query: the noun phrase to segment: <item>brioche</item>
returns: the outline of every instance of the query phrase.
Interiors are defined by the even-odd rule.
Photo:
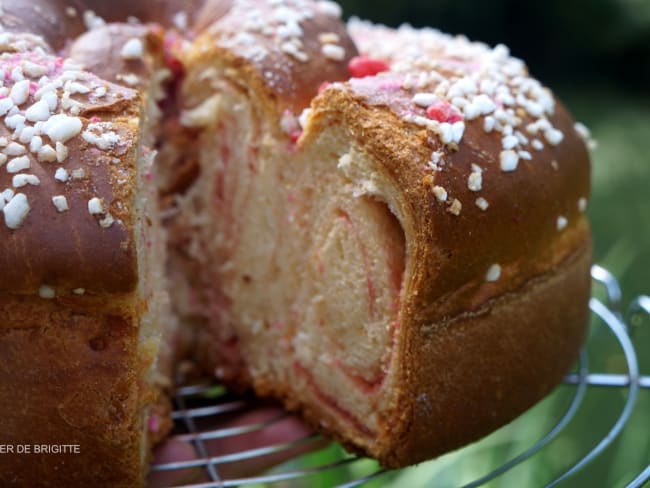
[[[316,429],[391,468],[417,463],[469,443],[505,424],[550,392],[576,358],[587,329],[591,243],[585,212],[589,194],[589,162],[584,129],[504,46],[490,47],[428,29],[392,29],[356,20],[342,24],[340,7],[333,2],[304,0],[236,0],[129,2],[3,1],[0,62],[5,72],[0,101],[0,167],[0,274],[0,415],[7,444],[79,445],[80,452],[37,458],[21,455],[0,456],[0,484],[142,486],[151,448],[169,429],[168,403],[173,367],[179,357],[191,357],[202,369],[230,386],[280,400]]]
[[[154,127],[145,110],[153,93],[115,78],[109,81],[99,65],[92,65],[92,72],[73,59],[64,59],[54,50],[65,45],[58,29],[72,18],[48,2],[3,2],[0,63],[3,69],[0,177],[2,218],[0,228],[0,357],[0,416],[4,442],[15,450],[0,459],[0,486],[85,486],[91,483],[125,487],[142,486],[152,444],[170,428],[168,393],[170,393],[174,326],[164,279],[164,238],[157,214],[157,193],[152,176]],[[151,40],[152,50],[163,41],[141,27],[124,26],[139,51],[127,62],[144,76],[146,66],[152,66],[146,46]],[[31,454],[17,452],[18,445],[29,445]],[[84,31],[82,19],[75,17],[80,25],[70,33]]]
[[[502,45],[494,49],[431,30],[389,29],[355,21],[348,27],[361,53],[336,21],[339,12],[332,3],[291,2],[253,2],[241,0],[209,26],[186,53],[180,124],[193,133],[195,180],[173,203],[169,221],[173,302],[180,317],[196,326],[198,360],[228,384],[254,388],[259,395],[281,398],[289,409],[297,411],[315,428],[392,468],[413,464],[469,442],[508,422],[551,390],[571,364],[584,337],[588,316],[590,237],[584,212],[589,193],[589,161],[584,139],[566,110]]]

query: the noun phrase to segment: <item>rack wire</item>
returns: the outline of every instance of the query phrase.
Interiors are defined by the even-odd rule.
[[[324,441],[317,435],[309,434],[292,440],[279,443],[274,442],[232,452],[215,454],[210,447],[216,440],[226,444],[241,435],[256,434],[258,438],[264,438],[263,433],[290,419],[287,413],[275,414],[267,418],[243,424],[224,424],[223,419],[243,416],[258,406],[254,399],[233,396],[217,385],[200,384],[180,388],[176,391],[174,416],[175,428],[170,440],[190,446],[192,451],[183,458],[160,461],[152,465],[153,477],[160,480],[162,474],[189,473],[182,484],[165,485],[158,481],[155,486],[182,486],[186,488],[213,488],[260,485],[275,486],[293,480],[300,486],[311,486],[310,481],[331,471],[346,468],[351,478],[343,483],[338,483],[339,488],[353,488],[385,476],[389,472],[361,458],[347,454],[342,450],[335,451],[326,462],[315,465],[295,461],[299,453],[322,447]],[[618,281],[609,271],[599,266],[593,266],[592,271],[595,293],[589,304],[593,317],[592,333],[579,358],[577,369],[565,377],[563,388],[572,388],[572,397],[566,409],[546,433],[496,468],[463,485],[464,488],[478,487],[498,478],[534,457],[564,434],[576,418],[588,392],[597,389],[617,390],[624,396],[622,407],[604,435],[586,452],[557,474],[545,486],[552,487],[573,478],[577,473],[595,463],[628,426],[640,394],[650,392],[650,376],[641,374],[638,360],[633,341],[636,331],[650,316],[650,297],[642,296],[633,300],[625,313],[622,308],[622,293]],[[607,330],[612,334],[617,350],[615,355],[624,357],[623,373],[591,371],[587,362],[595,335],[601,337]],[[295,460],[263,474],[230,475],[228,467],[235,463],[259,461],[274,456],[291,457]],[[650,482],[650,464],[622,484],[627,488],[639,488]],[[527,413],[517,421],[526,422]],[[362,463],[362,469],[349,469]]]

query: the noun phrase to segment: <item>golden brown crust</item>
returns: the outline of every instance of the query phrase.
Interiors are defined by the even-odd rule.
[[[107,229],[100,227],[95,216],[88,212],[88,200],[98,197],[113,207],[120,201],[130,205],[134,198],[128,185],[116,185],[117,175],[111,174],[110,162],[101,163],[101,159],[70,146],[78,154],[69,164],[74,169],[85,168],[87,180],[80,182],[72,182],[66,186],[53,178],[53,174],[33,168],[31,173],[40,178],[40,186],[21,190],[29,199],[32,209],[23,226],[17,230],[12,230],[3,225],[0,229],[0,271],[6,278],[2,287],[5,292],[32,294],[38,292],[40,287],[44,285],[54,288],[58,293],[69,294],[78,288],[94,293],[132,291],[137,283],[137,272],[133,231],[132,216],[121,211],[126,225],[116,224]],[[51,198],[60,195],[66,196],[70,209],[65,213],[59,213],[52,203]],[[0,173],[0,184],[4,189],[10,187],[8,175]],[[135,167],[126,169],[132,180],[135,176]],[[130,163],[134,166],[135,152],[130,150]]]
[[[56,5],[46,2],[5,2],[2,23],[10,32],[3,32],[0,65],[11,72],[2,89],[4,123],[0,125],[0,271],[5,277],[0,288],[0,351],[7,362],[0,368],[0,408],[7,445],[30,444],[33,454],[17,453],[0,457],[0,484],[18,486],[83,486],[93,482],[105,486],[142,487],[152,439],[165,433],[169,426],[168,409],[150,375],[156,359],[159,329],[144,320],[152,293],[158,291],[143,275],[143,257],[137,255],[149,233],[141,208],[143,196],[140,123],[143,105],[141,96],[130,88],[111,83],[54,54],[41,38],[23,32],[45,35],[55,49],[63,48],[62,30],[64,38],[81,30],[79,18],[68,21]],[[75,445],[76,453],[35,453],[36,446]],[[152,409],[162,416],[156,431],[147,436],[147,417]]]
[[[347,63],[358,52],[338,16],[323,9],[315,2],[300,0],[292,0],[281,6],[252,0],[239,0],[232,2],[212,2],[211,9],[203,12],[197,20],[198,26],[204,32],[192,47],[187,62],[192,65],[207,65],[206,60],[216,60],[239,71],[239,76],[247,82],[251,91],[266,94],[260,98],[275,112],[281,114],[286,108],[297,114],[309,105],[322,83],[344,80],[349,77]],[[323,55],[324,45],[334,46],[335,55]],[[191,82],[186,85],[191,89]]]
[[[312,103],[313,110],[300,145],[307,148],[327,126],[344,126],[351,140],[378,164],[380,173],[396,186],[396,195],[385,196],[402,222],[407,240],[407,262],[394,364],[398,364],[393,385],[391,405],[382,420],[383,430],[371,444],[352,429],[337,438],[358,451],[360,445],[387,467],[400,467],[428,459],[483,436],[518,415],[551,390],[575,358],[588,322],[590,235],[583,211],[589,194],[589,160],[585,144],[564,107],[556,100],[553,114],[544,119],[564,136],[560,144],[547,144],[520,161],[515,171],[504,171],[500,161],[505,134],[485,131],[483,118],[465,120],[462,141],[448,145],[436,125],[413,118],[425,111],[413,105],[414,92],[401,74],[390,73],[331,87]],[[305,413],[311,421],[332,415],[309,407]],[[522,131],[536,120],[520,111],[518,124]],[[470,177],[474,171],[481,173],[481,184],[471,188]],[[490,203],[485,209],[475,203],[479,197]],[[444,200],[436,192],[444,189]]]
[[[193,18],[200,10],[206,0],[149,0],[143,1],[117,0],[110,2],[102,0],[63,0],[64,7],[73,7],[79,12],[90,10],[108,22],[125,22],[130,17],[144,23],[158,23],[165,27],[180,27],[175,16],[180,13],[186,14],[188,27],[193,25]]]
[[[30,137],[20,139],[14,136],[19,132],[5,122],[0,128],[6,153],[13,146],[18,156],[8,156],[0,174],[0,187],[26,196],[30,209],[18,227],[3,223],[0,227],[0,270],[6,278],[1,288],[12,293],[36,293],[43,284],[65,293],[81,288],[98,292],[133,290],[137,282],[132,209],[135,203],[137,136],[140,101],[138,95],[130,89],[112,85],[86,72],[55,69],[18,107],[17,117],[24,117],[31,106],[45,99],[37,98],[40,88],[57,96],[57,108],[42,124],[50,123],[57,116],[66,117],[64,124],[70,124],[72,137],[59,140],[47,128],[39,129],[36,122],[27,121],[21,135],[27,130],[35,131]],[[20,63],[32,62],[40,66],[53,65],[59,58],[29,51],[4,55],[0,62],[9,66],[18,59]],[[102,200],[103,214],[90,214],[89,202],[95,198]],[[104,147],[88,140],[88,134],[100,135],[111,134]],[[17,157],[29,161],[29,167],[16,171],[9,167]],[[53,197],[66,197],[68,210],[59,211],[53,201]],[[22,175],[34,176],[38,179],[22,186],[15,182]],[[59,155],[50,157],[39,152],[46,146],[55,151],[59,146]],[[59,88],[44,89],[48,83],[59,83]],[[66,179],[57,176],[59,169],[66,172]],[[100,223],[109,213],[113,221]],[[96,89],[104,90],[102,96],[97,95]],[[5,206],[5,221],[8,213]]]
[[[152,69],[156,61],[161,60],[163,55],[163,47],[162,30],[151,25],[114,23],[88,31],[75,40],[68,52],[68,56],[77,62],[81,63],[84,68],[102,79],[118,84],[133,83],[130,87],[138,89],[144,88],[152,75]],[[131,58],[124,56],[122,52],[127,44],[139,39],[143,48],[142,55]]]
[[[332,87],[314,101],[313,128],[306,132],[301,144],[308,145],[318,131],[330,124],[344,124],[352,138],[380,163],[385,174],[397,183],[402,207],[408,210],[415,234],[409,250],[410,258],[419,268],[409,291],[416,289],[419,302],[415,309],[426,314],[435,313],[438,319],[454,316],[519,286],[530,277],[544,272],[555,259],[547,253],[554,242],[564,239],[562,233],[575,227],[583,219],[579,201],[589,196],[589,159],[584,141],[575,133],[573,120],[561,104],[557,104],[556,115],[550,120],[566,135],[563,144],[534,153],[532,161],[521,161],[516,171],[505,173],[499,167],[502,134],[486,134],[478,120],[467,123],[463,140],[456,149],[446,148],[433,138],[431,132],[400,119],[394,107],[379,103],[352,88]],[[482,167],[483,183],[480,193],[469,190],[468,183],[473,164]],[[433,151],[440,151],[447,163],[439,171],[431,172],[427,165]],[[501,267],[505,278],[494,283],[486,283],[485,275],[495,263]],[[448,194],[447,201],[439,202],[433,190],[434,185],[444,188]],[[490,203],[486,210],[481,210],[474,202],[480,196]],[[463,204],[459,215],[450,212],[453,199]],[[482,286],[481,298],[473,304],[467,299],[478,290]],[[567,218],[567,228],[558,230],[559,217]]]
[[[420,462],[477,439],[514,418],[551,390],[575,358],[588,322],[590,235],[583,211],[589,194],[590,166],[586,146],[566,109],[558,101],[546,122],[564,135],[562,141],[533,151],[512,170],[505,171],[500,160],[506,134],[486,131],[483,117],[464,120],[462,141],[450,145],[438,125],[423,121],[426,112],[412,103],[416,93],[402,74],[390,73],[331,87],[314,101],[312,114],[299,146],[308,147],[328,125],[345,127],[352,142],[377,163],[382,176],[395,184],[396,195],[385,196],[403,224],[407,242],[407,260],[394,365],[398,364],[389,407],[382,420],[383,430],[371,444],[353,429],[336,437],[357,451],[360,445],[387,467],[398,467]],[[517,129],[523,131],[536,119],[520,111]],[[311,421],[330,414],[311,408],[306,413]],[[480,172],[482,184],[474,186],[469,181],[474,172]],[[483,198],[489,205],[481,209],[476,199]],[[417,69],[408,76],[419,77]]]
[[[544,275],[533,278],[518,290],[501,296],[477,311],[464,313],[434,325],[427,317],[405,314],[413,319],[406,321],[400,354],[403,358],[399,373],[403,381],[396,412],[396,428],[379,440],[376,453],[384,465],[394,467],[417,463],[461,446],[479,438],[513,419],[551,391],[558,383],[576,358],[578,349],[584,340],[589,319],[588,304],[590,285],[589,271],[591,262],[589,230],[582,228],[568,256]]]
[[[18,33],[29,32],[42,36],[57,51],[66,47],[71,41],[85,32],[92,23],[86,12],[102,20],[98,22],[125,22],[129,16],[143,23],[158,23],[166,27],[176,27],[178,23],[177,15],[181,13],[187,16],[187,28],[193,25],[193,17],[203,4],[205,0],[154,0],[142,1],[116,0],[108,2],[103,0],[31,0],[27,2],[20,0],[6,0],[3,4],[3,15],[0,21],[7,30]]]
[[[0,456],[0,484],[4,486],[36,487],[84,486],[91,480],[99,486],[132,487],[144,485],[140,451],[142,420],[138,415],[141,399],[148,398],[141,380],[144,368],[137,360],[138,334],[134,304],[126,297],[114,297],[111,308],[102,307],[100,301],[90,304],[81,299],[60,303],[48,302],[35,298],[0,294],[0,319],[2,324],[13,324],[11,328],[0,328],[0,353],[3,359],[0,369],[0,409],[2,413],[3,443],[14,447],[14,453]],[[57,446],[76,445],[61,453],[37,453],[38,446]],[[18,445],[30,445],[31,454],[17,453]]]
[[[376,458],[386,468],[399,468],[422,462],[477,440],[511,421],[553,390],[575,360],[586,335],[589,318],[588,300],[590,295],[591,239],[588,229],[582,224],[565,258],[543,274],[531,278],[517,289],[485,302],[480,308],[441,321],[418,313],[413,298],[405,308],[396,357],[399,370],[396,374],[393,409],[382,417],[383,432],[368,445],[368,438],[353,426],[342,430],[335,413],[320,403],[299,403],[294,393],[273,382],[263,381],[254,385],[258,394],[282,398],[287,408],[300,414],[311,428],[339,441],[351,452]]]

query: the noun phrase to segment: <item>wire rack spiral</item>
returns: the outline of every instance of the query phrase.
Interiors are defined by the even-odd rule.
[[[599,266],[594,266],[591,271],[595,286],[590,304],[593,320],[590,338],[580,356],[576,369],[564,378],[564,388],[571,389],[568,405],[548,430],[497,467],[469,482],[461,481],[450,486],[477,487],[497,479],[516,467],[532,459],[559,438],[579,416],[579,411],[588,392],[599,389],[619,391],[623,398],[621,407],[604,432],[588,449],[544,483],[550,488],[572,478],[579,472],[596,464],[598,459],[627,428],[640,394],[650,392],[650,376],[641,374],[638,359],[633,342],[636,328],[650,317],[650,297],[642,296],[633,301],[625,313],[622,309],[622,292],[617,280],[610,272]],[[292,479],[295,484],[289,486],[311,486],[313,480],[335,470],[347,469],[346,473],[351,473],[349,480],[336,484],[341,488],[352,488],[392,474],[361,458],[349,455],[340,449],[324,463],[321,456],[317,465],[295,462],[285,463],[265,474],[227,477],[225,467],[234,463],[285,454],[320,446],[324,443],[317,435],[307,435],[289,442],[275,443],[225,454],[213,455],[207,444],[218,439],[224,443],[243,435],[262,432],[287,419],[286,414],[273,417],[267,420],[241,425],[214,428],[220,418],[250,409],[255,400],[238,398],[213,385],[204,384],[179,388],[175,394],[174,429],[172,439],[187,443],[195,451],[189,460],[172,459],[152,465],[153,474],[170,473],[192,470],[201,477],[174,486],[197,488],[248,486],[286,486]],[[591,370],[588,363],[589,353],[594,341],[594,328],[600,336],[607,334],[615,346],[615,356],[619,357],[623,373],[604,373]],[[650,463],[622,483],[627,488],[639,488],[650,481]],[[427,464],[440,462],[435,460],[412,469],[423,469]],[[362,470],[349,468],[365,462]],[[527,422],[527,413],[515,422]],[[646,412],[646,426],[650,413]],[[650,462],[650,454],[645,461]]]

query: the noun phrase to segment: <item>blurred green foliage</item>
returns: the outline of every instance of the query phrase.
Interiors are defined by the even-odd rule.
[[[623,288],[625,303],[640,294],[650,294],[650,97],[629,96],[624,90],[606,89],[601,86],[587,86],[579,90],[569,87],[559,90],[575,114],[589,124],[599,144],[593,153],[592,196],[589,212],[595,243],[595,260],[612,271],[619,279]],[[641,355],[650,356],[650,343],[639,343]]]

